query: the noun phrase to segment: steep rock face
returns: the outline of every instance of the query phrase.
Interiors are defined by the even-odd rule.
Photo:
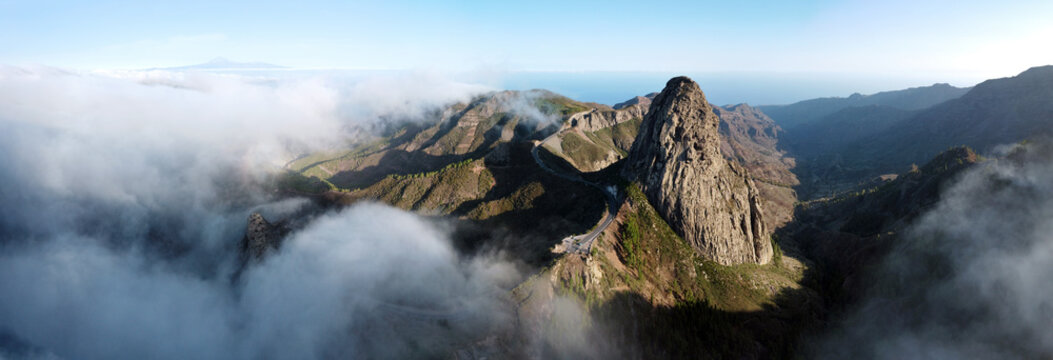
[[[769,232],[764,223],[760,195],[744,168],[734,163],[725,160],[720,151],[719,120],[696,83],[686,77],[677,77],[669,81],[664,89],[654,100],[640,127],[640,131],[630,150],[623,172],[626,177],[640,182],[642,189],[649,201],[677,233],[683,237],[702,256],[725,265],[745,263],[768,263],[773,255]]]
[[[254,213],[249,216],[247,224],[243,250],[244,255],[249,259],[256,261],[261,260],[269,251],[277,249],[281,236],[279,228],[271,224],[258,213]]]

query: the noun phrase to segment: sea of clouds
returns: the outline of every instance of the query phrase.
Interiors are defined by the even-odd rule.
[[[42,67],[0,67],[0,290],[0,357],[102,359],[126,358],[185,359],[323,358],[338,357],[396,358],[449,353],[512,323],[507,290],[522,280],[518,267],[498,256],[459,254],[451,244],[449,224],[382,205],[366,203],[322,213],[311,211],[312,201],[279,197],[258,185],[286,162],[303,153],[344,145],[379,121],[429,121],[428,113],[451,103],[465,102],[491,89],[426,74],[394,74],[349,82],[322,75],[276,79],[195,72],[141,71],[89,73]],[[313,214],[303,226],[289,234],[280,250],[242,271],[239,250],[248,214],[259,211],[271,219],[306,213]]]

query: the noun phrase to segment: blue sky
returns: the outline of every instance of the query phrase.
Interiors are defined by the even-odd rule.
[[[638,1],[527,1],[378,1],[216,2],[188,0],[164,4],[146,1],[0,1],[0,64],[41,64],[79,69],[146,68],[194,64],[220,56],[241,61],[261,61],[299,68],[382,69],[414,69],[473,72],[556,71],[613,71],[675,73],[740,73],[802,76],[904,79],[902,86],[922,85],[939,80],[967,86],[983,79],[1013,75],[1031,66],[1053,63],[1053,1],[899,1],[670,1],[654,4]]]

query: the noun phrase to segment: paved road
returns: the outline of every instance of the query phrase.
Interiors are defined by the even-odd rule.
[[[568,174],[557,171],[545,164],[541,159],[538,153],[540,147],[545,143],[557,136],[559,132],[559,130],[539,142],[532,148],[531,152],[534,159],[541,168],[557,176],[573,181],[589,185],[597,188],[603,192],[606,198],[607,208],[607,214],[597,225],[591,232],[584,234],[571,236],[563,239],[564,248],[566,253],[589,253],[596,238],[613,222],[618,210],[616,199],[618,194],[615,186],[601,184],[585,180],[580,175],[580,173]],[[569,118],[574,118],[592,110],[574,114]]]

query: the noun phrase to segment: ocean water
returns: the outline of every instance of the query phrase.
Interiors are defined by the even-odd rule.
[[[846,97],[854,93],[869,94],[884,91],[931,85],[940,82],[948,82],[956,86],[972,86],[976,82],[945,79],[899,76],[879,76],[821,73],[694,73],[648,72],[520,72],[505,74],[500,85],[504,88],[516,90],[535,89],[546,89],[580,101],[614,104],[639,95],[660,91],[668,79],[680,75],[689,76],[698,83],[710,102],[720,105],[747,103],[754,105],[766,105],[785,104],[821,97]]]
[[[282,69],[248,70],[233,69],[229,70],[209,70],[209,72],[274,79],[302,77],[322,77],[348,83],[387,77],[411,78],[416,76],[437,77],[459,82],[485,85],[495,89],[519,90],[544,89],[581,101],[612,105],[636,96],[660,91],[671,77],[686,75],[698,82],[710,102],[720,105],[747,103],[751,105],[776,105],[823,97],[847,97],[854,93],[866,94],[943,83],[964,87],[973,85],[983,79],[945,79],[921,76],[873,75],[825,73],[702,72],[492,72],[441,73],[426,71],[378,70],[316,70]]]

